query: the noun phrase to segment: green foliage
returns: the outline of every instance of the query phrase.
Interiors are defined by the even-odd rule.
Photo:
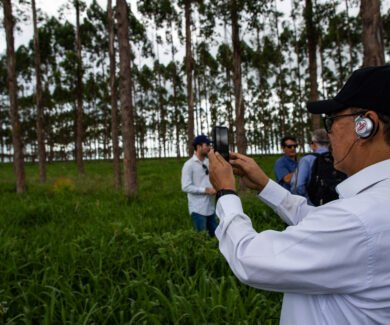
[[[197,233],[192,230],[185,194],[180,191],[180,173],[184,160],[140,160],[137,167],[140,187],[138,198],[128,202],[122,193],[113,191],[112,165],[108,162],[98,161],[85,163],[86,177],[77,177],[76,166],[69,163],[48,164],[48,185],[39,185],[37,166],[27,164],[26,169],[29,187],[28,193],[21,195],[14,193],[12,166],[8,164],[0,164],[0,221],[2,225],[0,232],[0,323],[13,324],[25,323],[30,324],[258,324],[277,324],[279,319],[281,295],[254,289],[238,283],[218,249],[218,241],[204,233]],[[244,206],[258,230],[272,227],[281,229],[283,225],[274,214],[250,193],[242,193]],[[257,158],[270,174],[275,157]]]

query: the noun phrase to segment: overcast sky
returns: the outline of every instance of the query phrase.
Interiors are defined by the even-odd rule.
[[[41,10],[49,16],[59,16],[58,12],[60,8],[65,4],[69,2],[69,0],[36,0],[36,8]],[[32,38],[33,34],[33,29],[31,21],[30,23],[19,24],[19,26],[22,30],[22,32],[15,30],[14,34],[15,40],[15,49],[19,46],[23,44],[27,44]],[[3,22],[3,11],[1,7],[0,14],[1,19],[0,36],[0,54],[4,54],[6,50],[6,46],[4,30],[2,22]],[[278,10],[282,10],[289,13],[290,7],[290,1],[286,0],[278,0]],[[132,6],[133,13],[136,8],[137,0],[128,0],[128,3]],[[107,7],[107,0],[97,0],[97,1],[103,9]],[[69,10],[69,18],[73,23],[74,17],[74,10]],[[92,2],[92,0],[84,0],[88,7]],[[114,6],[117,0],[112,0]],[[15,15],[15,8],[13,8],[14,13]],[[16,2],[13,0],[11,0],[11,2]],[[30,15],[30,12],[27,13]]]
[[[58,11],[60,7],[69,2],[68,0],[35,0],[37,9],[41,10],[49,16],[54,16],[58,17]],[[33,31],[32,23],[28,24],[21,24],[22,32],[14,31],[15,42],[15,49],[20,45],[25,44],[32,39]],[[4,53],[6,48],[5,38],[3,24],[0,30],[0,53]],[[106,8],[107,4],[107,0],[96,0],[102,8]],[[92,2],[92,0],[84,0],[88,7]],[[1,16],[1,22],[3,22],[3,9],[1,8],[0,18]],[[137,0],[130,0],[129,3],[135,3]],[[14,15],[16,10],[13,7]],[[117,1],[113,0],[113,5]],[[12,0],[10,1],[14,3],[16,1]]]
[[[69,2],[69,0],[36,0],[36,7],[41,10],[45,13],[50,16],[59,16],[58,11],[60,7]],[[15,49],[22,44],[27,44],[32,38],[33,33],[33,29],[32,24],[30,18],[30,23],[19,24],[19,27],[21,27],[22,31],[15,31],[14,35],[15,39]],[[3,24],[2,26],[3,18],[3,11],[1,7],[0,14],[1,23],[0,32],[0,54],[5,53],[6,45]],[[285,12],[288,15],[290,11],[290,7],[291,1],[287,0],[278,0],[278,10]],[[382,14],[386,13],[390,7],[390,0],[382,0]],[[107,0],[96,0],[102,7],[102,8],[106,8],[107,4]],[[134,12],[136,6],[137,0],[128,0]],[[73,23],[74,16],[74,12],[71,10],[69,10],[69,18]],[[356,15],[357,7],[355,10],[350,12],[351,15]],[[87,6],[93,1],[91,0],[84,0],[87,4]],[[113,0],[113,5],[117,1]],[[15,3],[15,0],[11,0],[11,1]],[[324,2],[324,0],[319,2]],[[15,15],[15,9],[14,12]]]

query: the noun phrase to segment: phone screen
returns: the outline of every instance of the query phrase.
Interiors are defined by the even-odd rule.
[[[229,159],[229,155],[228,134],[228,128],[219,126],[215,126],[213,129],[213,142],[214,150],[218,152],[222,155],[224,159],[228,161]]]

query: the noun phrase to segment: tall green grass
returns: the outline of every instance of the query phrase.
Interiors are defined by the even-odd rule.
[[[206,234],[193,232],[187,206],[186,195],[180,191],[180,174],[184,160],[166,159],[162,160],[145,160],[137,163],[140,189],[137,197],[131,201],[126,200],[122,193],[114,191],[111,162],[98,161],[85,163],[86,174],[82,177],[77,176],[75,163],[55,163],[47,166],[48,180],[46,185],[39,185],[37,165],[26,165],[28,192],[22,195],[15,194],[14,178],[11,164],[0,164],[0,323],[9,324],[277,324],[279,320],[281,295],[254,289],[241,284],[235,278],[218,249],[218,241]],[[252,218],[256,229],[279,228],[284,226],[273,213],[254,197],[253,193],[246,192],[242,194],[245,209]],[[264,157],[259,160],[269,174],[275,157]]]

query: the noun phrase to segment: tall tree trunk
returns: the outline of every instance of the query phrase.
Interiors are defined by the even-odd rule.
[[[226,87],[222,87],[221,92],[225,88],[226,90],[224,97],[224,105],[226,110],[228,126],[228,137],[229,147],[231,151],[236,151],[236,144],[234,124],[234,119],[232,101],[232,93],[231,88],[232,90],[231,82],[232,84],[231,70],[229,64],[227,63],[231,61],[227,48],[228,46],[228,34],[227,21],[227,17],[224,17],[224,43],[226,44],[226,48],[223,52],[223,57],[225,77],[225,86]]]
[[[173,97],[174,115],[175,134],[176,144],[176,156],[179,160],[180,156],[180,125],[179,114],[180,114],[179,110],[177,96],[178,98],[177,85],[177,69],[175,59],[175,49],[173,40],[173,36],[174,24],[172,20],[171,24],[170,29],[172,43],[171,45],[172,65],[173,63],[172,78]]]
[[[200,134],[202,133],[201,126],[201,114],[200,99],[198,83],[198,75],[196,71],[194,73],[193,79],[194,99],[194,117],[195,121],[194,122],[196,134]]]
[[[316,53],[317,49],[317,40],[318,40],[316,28],[313,21],[313,7],[312,0],[305,0],[305,6],[304,13],[307,35],[309,66],[310,93],[309,101],[318,101],[318,94],[317,71],[317,57]],[[312,130],[318,129],[321,125],[321,119],[319,115],[312,115],[311,120],[311,126]]]
[[[279,115],[276,120],[279,122],[279,134],[286,135],[286,128],[287,118],[286,114],[284,92],[283,83],[283,79],[282,62],[279,62],[277,69],[278,73],[276,77],[277,89],[277,93],[279,97]],[[279,52],[282,58],[282,51],[280,43],[279,29],[278,20],[278,16],[277,5],[276,0],[274,0],[273,4],[274,8],[274,19],[275,29],[277,44],[277,48],[278,54]]]
[[[4,143],[4,138],[2,132],[0,135],[0,159],[1,163],[4,163],[5,159],[4,161],[5,156]],[[1,132],[3,129],[3,123],[1,123]]]
[[[264,88],[263,81],[264,77],[262,75],[260,64],[257,64],[256,68],[257,68],[258,85],[258,89],[259,93],[257,102],[259,109],[257,121],[258,125],[266,125],[265,118],[265,114],[264,95]],[[257,136],[253,137],[255,142],[256,140],[259,150],[264,150],[265,146],[265,136],[261,136],[261,131],[259,131]],[[256,27],[256,51],[260,57],[262,51],[260,39],[260,29],[258,25]]]
[[[194,108],[192,82],[192,73],[193,69],[192,62],[192,52],[191,45],[192,47],[191,34],[191,23],[192,25],[191,16],[191,0],[185,0],[185,18],[186,40],[186,64],[187,86],[187,95],[188,113],[187,136],[188,136],[187,143],[187,148],[189,156],[192,156],[193,152],[193,148],[192,143],[194,136]]]
[[[231,0],[231,14],[232,32],[233,54],[233,71],[235,104],[236,120],[236,127],[237,149],[239,153],[246,154],[247,143],[246,139],[245,130],[245,108],[242,91],[241,68],[241,51],[240,47],[239,26],[238,19],[237,4],[236,0]]]
[[[306,128],[305,122],[304,121],[305,113],[302,106],[303,101],[302,90],[302,83],[301,64],[300,66],[302,60],[300,54],[301,51],[300,42],[298,42],[298,34],[296,26],[296,15],[292,15],[293,25],[293,31],[295,47],[294,49],[295,51],[297,63],[297,76],[296,74],[297,82],[297,90],[298,94],[297,98],[297,102],[295,103],[299,109],[298,119],[299,123],[298,131],[300,140],[300,144],[305,152],[305,145],[304,147],[305,141],[304,132]],[[313,122],[313,118],[311,121]]]
[[[116,14],[118,25],[118,34],[120,61],[120,96],[122,119],[122,134],[124,146],[124,183],[125,195],[130,198],[136,195],[138,188],[137,182],[136,163],[135,140],[135,134],[133,118],[132,93],[131,64],[131,52],[129,40],[129,20],[129,9],[126,0],[117,0],[117,9]]]
[[[83,74],[82,69],[81,44],[80,31],[80,4],[79,0],[74,1],[76,12],[76,45],[77,67],[76,92],[76,156],[76,160],[79,174],[84,174],[83,153],[83,139],[84,135],[83,124],[83,109],[82,94],[83,90],[82,77]]]
[[[339,31],[337,28],[336,33],[336,40],[335,38],[336,44],[336,50],[337,56],[335,59],[337,62],[337,67],[339,74],[337,82],[338,88],[341,88],[344,83],[346,76],[346,70],[344,66],[343,59],[343,50],[342,43]]]
[[[39,40],[39,32],[37,27],[37,23],[36,10],[35,0],[32,0],[31,4],[32,4],[33,23],[34,33],[34,59],[36,74],[36,92],[37,114],[37,119],[36,123],[37,127],[38,157],[39,163],[39,178],[41,183],[46,183],[46,153],[45,146],[44,123],[44,117],[43,94],[42,88],[41,67]]]
[[[351,30],[349,12],[349,0],[345,0],[346,12],[346,19],[347,37],[348,42],[349,58],[349,74],[351,74],[353,70],[353,48],[351,36]]]
[[[360,13],[362,19],[363,29],[362,37],[364,52],[363,66],[376,66],[384,64],[384,53],[383,30],[383,26],[380,11],[380,0],[361,0]]]
[[[3,0],[4,20],[4,24],[6,36],[7,50],[7,75],[9,92],[10,102],[10,118],[12,129],[12,140],[14,152],[14,170],[16,177],[16,189],[17,193],[22,193],[26,191],[25,179],[24,160],[23,147],[21,133],[21,127],[18,114],[16,68],[16,59],[14,47],[14,35],[13,37],[14,19],[12,13],[11,0]]]
[[[206,76],[206,71],[205,74],[203,76],[203,82],[204,98],[205,102],[204,107],[205,107],[204,111],[205,117],[206,133],[207,132],[210,130],[209,119],[209,101],[210,103],[208,96],[209,96],[208,91],[209,87],[210,87],[207,81],[208,80],[210,80],[209,76]]]
[[[158,97],[158,101],[159,113],[160,119],[158,129],[159,156],[159,158],[166,157],[166,122],[167,124],[166,117],[166,109],[164,103],[163,91],[165,88],[162,82],[162,78],[161,77],[164,72],[163,70],[162,72],[163,66],[159,61],[158,63],[158,77],[156,81],[157,83],[157,87],[159,95]]]
[[[116,76],[115,48],[114,43],[115,39],[114,28],[113,15],[112,4],[112,0],[108,0],[107,10],[108,12],[108,27],[107,25],[109,36],[109,49],[110,71],[110,80],[111,102],[112,135],[113,157],[114,181],[115,190],[119,190],[121,186],[121,176],[120,161],[119,136],[119,125],[118,120],[117,99]]]
[[[318,40],[318,42],[320,61],[320,75],[321,83],[322,95],[326,98],[328,97],[327,94],[325,86],[324,77],[324,53],[322,36],[320,33]]]
[[[236,150],[235,145],[236,145],[234,133],[234,119],[232,103],[231,88],[231,73],[228,67],[225,68],[226,89],[225,100],[227,116],[228,124],[228,134],[229,148],[230,148],[235,151]]]

